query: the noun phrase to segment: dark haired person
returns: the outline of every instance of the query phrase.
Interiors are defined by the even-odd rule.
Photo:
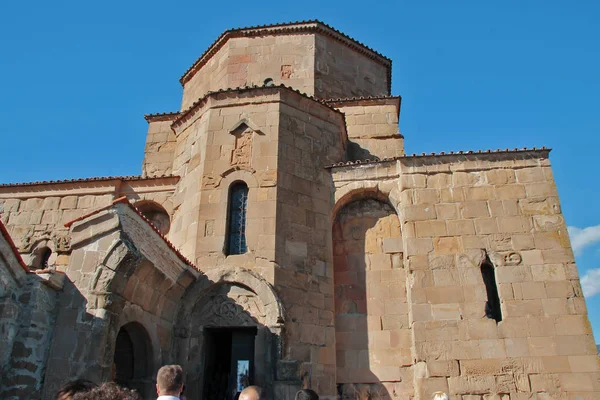
[[[295,400],[319,400],[319,398],[318,394],[314,391],[310,389],[301,389],[296,393]]]
[[[158,400],[179,400],[181,394],[183,390],[183,371],[181,366],[177,365],[167,365],[160,368],[157,374],[157,382],[156,387],[158,395]]]
[[[142,400],[140,395],[136,391],[123,388],[112,382],[108,382],[87,392],[78,393],[73,398],[73,400]]]
[[[62,386],[57,393],[55,397],[56,400],[72,400],[74,395],[78,393],[83,393],[88,392],[97,387],[98,385],[88,380],[82,379],[76,379],[78,380],[71,381]]]

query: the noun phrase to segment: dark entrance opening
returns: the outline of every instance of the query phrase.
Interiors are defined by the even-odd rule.
[[[115,351],[113,361],[113,380],[119,384],[136,390],[141,394],[143,398],[147,398],[152,395],[152,374],[153,366],[151,365],[152,355],[150,340],[146,331],[140,323],[132,322],[123,326],[118,332],[115,345]]]
[[[248,328],[205,328],[205,363],[204,372],[203,399],[210,400],[234,400],[243,387],[254,384],[254,370],[255,340],[257,332],[256,326]]]

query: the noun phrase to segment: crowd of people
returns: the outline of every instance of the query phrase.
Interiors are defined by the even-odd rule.
[[[59,390],[56,395],[56,400],[142,400],[140,395],[136,391],[122,387],[113,382],[109,382],[98,385],[89,381],[80,379],[68,383]],[[178,365],[167,365],[160,368],[157,374],[156,390],[158,395],[157,400],[185,400],[184,390],[185,390],[183,369]],[[252,385],[245,388],[238,394],[237,400],[266,400],[261,387]],[[314,391],[310,389],[300,389],[295,396],[295,400],[319,400],[318,394]],[[449,400],[448,395],[443,392],[437,392],[433,394],[432,400]]]

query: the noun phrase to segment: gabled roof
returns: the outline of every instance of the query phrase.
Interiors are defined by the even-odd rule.
[[[180,83],[183,85],[191,79],[195,74],[230,38],[241,37],[252,37],[270,35],[297,33],[319,33],[329,36],[338,41],[387,67],[391,89],[391,60],[380,53],[349,36],[318,20],[308,20],[266,25],[237,28],[228,30],[221,34],[216,40],[193,64],[183,75],[180,79]]]
[[[124,204],[133,210],[144,222],[148,224],[174,253],[182,261],[194,269],[199,271],[199,269],[175,247],[152,223],[140,210],[130,203],[126,196],[123,196],[113,201],[108,205],[94,210],[90,212],[64,224],[65,227],[70,228],[75,223],[86,219],[105,210],[112,208],[118,204]]]

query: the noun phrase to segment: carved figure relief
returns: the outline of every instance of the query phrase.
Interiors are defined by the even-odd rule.
[[[246,126],[246,128],[242,134],[236,135],[235,147],[233,151],[232,156],[231,165],[241,167],[249,167],[251,163],[253,131]]]

